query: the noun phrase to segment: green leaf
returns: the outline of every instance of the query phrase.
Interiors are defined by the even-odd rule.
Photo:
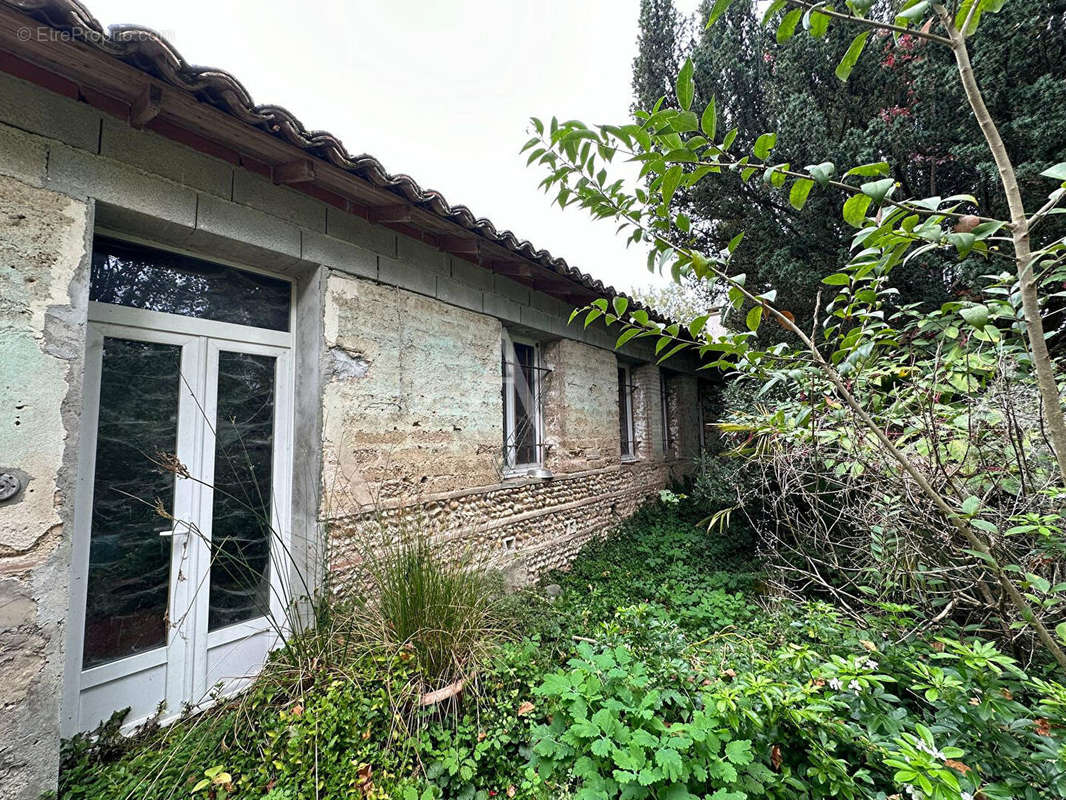
[[[923,18],[929,9],[931,4],[929,0],[920,0],[919,2],[912,4],[898,12],[896,19],[896,24],[900,25],[904,25],[908,23],[917,23]]]
[[[725,747],[725,755],[728,761],[737,765],[746,765],[751,763],[754,758],[752,751],[752,744],[750,740],[735,740],[727,743]]]
[[[665,204],[669,205],[676,190],[680,182],[683,172],[681,165],[674,164],[663,176],[661,188],[661,193]]]
[[[728,8],[731,4],[732,0],[716,0],[708,17],[706,28],[711,27],[717,20]]]
[[[594,741],[591,746],[591,750],[593,754],[601,757],[605,757],[611,752],[612,746],[611,741],[605,738],[599,738]]]
[[[671,748],[663,748],[655,752],[655,762],[662,769],[665,776],[671,780],[677,780],[684,774],[684,764],[679,753],[675,750]]]
[[[764,12],[761,22],[761,26],[765,27],[773,16],[786,6],[786,0],[773,0]]]
[[[831,162],[827,161],[817,165],[810,165],[806,167],[806,170],[819,185],[824,188],[832,178],[835,172],[835,165]]]
[[[793,184],[790,190],[789,199],[790,204],[798,210],[802,210],[806,203],[811,189],[814,185],[814,181],[807,179],[797,179]]]
[[[765,160],[776,143],[776,133],[764,133],[757,138],[753,148],[753,154],[761,160]]]
[[[967,516],[971,516],[977,513],[981,506],[981,502],[979,498],[971,495],[965,499],[961,505],[961,512]]]
[[[1051,588],[1050,582],[1046,579],[1032,573],[1026,573],[1026,579],[1029,584],[1037,589],[1044,594],[1048,593]]]
[[[866,213],[871,203],[871,198],[865,194],[856,194],[851,197],[844,203],[843,210],[843,219],[850,225],[857,228],[863,227],[866,217]]]
[[[869,35],[870,31],[864,31],[854,38],[845,54],[838,65],[835,71],[836,76],[842,81],[847,81],[862,52]]]
[[[612,299],[612,305],[616,315],[622,317],[627,309],[629,304],[628,298],[620,296],[617,296]]]
[[[804,12],[804,8],[794,8],[784,15],[776,31],[776,40],[778,44],[783,44],[793,37]]]
[[[952,233],[947,236],[948,240],[956,249],[960,258],[965,258],[970,252],[975,244],[976,238],[973,233]]]
[[[1062,622],[1057,625],[1055,629],[1056,634],[1063,643],[1066,643],[1066,622]]]
[[[850,284],[851,279],[849,275],[845,273],[835,273],[822,279],[822,284],[841,286]]]
[[[845,173],[845,177],[851,176],[868,177],[874,177],[889,174],[890,166],[887,162],[882,161],[869,164],[856,166],[850,169]]]
[[[758,305],[750,309],[746,317],[746,325],[749,330],[753,331],[757,331],[761,323],[763,312],[763,306]]]
[[[733,237],[728,244],[727,247],[728,252],[731,254],[735,251],[741,242],[744,236],[744,232],[740,232]],[[735,282],[740,283],[740,280]]]
[[[693,76],[694,68],[692,60],[687,57],[681,68],[677,77],[675,86],[676,92],[681,108],[687,111],[691,106],[694,96],[695,86]]]
[[[863,183],[860,188],[863,193],[871,198],[874,204],[880,205],[895,185],[895,181],[891,178],[886,178],[878,181]]]
[[[622,346],[631,339],[643,332],[638,328],[629,328],[620,335],[616,341],[615,346],[616,349],[621,349]]]
[[[717,119],[715,98],[712,96],[701,117],[700,126],[701,130],[708,139],[713,142],[715,138]]]
[[[1061,181],[1066,181],[1066,161],[1055,165],[1040,173],[1041,176]]]
[[[703,330],[710,316],[709,314],[699,316],[691,321],[688,326],[688,330],[691,337],[696,338]]]
[[[821,38],[826,35],[831,19],[831,17],[826,14],[819,13],[818,9],[811,9],[809,12],[809,28],[811,36],[815,38]],[[824,6],[828,10],[833,10],[831,6]]]
[[[959,314],[971,325],[976,328],[981,329],[988,323],[989,315],[989,308],[983,304],[974,304],[959,310]]]

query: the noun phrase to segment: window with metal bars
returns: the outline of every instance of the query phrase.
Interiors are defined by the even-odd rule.
[[[662,439],[664,454],[669,455],[672,451],[674,443],[670,424],[672,416],[671,409],[669,388],[666,373],[660,370],[660,389],[661,405],[662,427]]]
[[[630,367],[621,365],[618,368],[618,386],[619,428],[622,459],[633,459],[636,455],[636,443],[634,435],[633,400],[633,387],[630,380]]]
[[[544,374],[549,371],[540,365],[539,346],[535,343],[515,340],[505,334],[503,343],[502,372],[504,451],[504,463],[508,469],[534,468],[543,464],[542,418],[542,383]]]

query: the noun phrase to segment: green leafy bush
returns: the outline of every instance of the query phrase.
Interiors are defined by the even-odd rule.
[[[611,797],[688,799],[707,795],[715,800],[742,800],[773,776],[769,769],[753,760],[750,741],[734,737],[713,709],[697,708],[693,695],[671,681],[659,681],[623,646],[596,649],[583,643],[565,671],[549,674],[535,693],[551,702],[552,721],[535,729],[532,766],[545,777],[570,776],[578,785],[577,800]]]
[[[68,744],[61,796],[65,798],[234,797],[304,800],[331,797],[413,800],[544,800],[566,796],[610,798],[822,799],[943,800],[1066,797],[1066,687],[988,643],[954,627],[921,628],[906,606],[886,606],[880,613],[857,619],[824,602],[790,603],[763,596],[761,578],[742,540],[706,533],[692,504],[675,507],[655,503],[607,540],[589,544],[570,571],[549,576],[562,590],[553,601],[527,590],[499,605],[503,615],[524,607],[520,638],[498,644],[451,716],[421,709],[413,726],[396,716],[395,697],[405,691],[417,662],[402,650],[370,657],[339,645],[315,649],[339,659],[311,670],[301,667],[308,645],[279,653],[252,690],[238,700],[135,740],[126,747],[114,737]],[[342,627],[326,632],[340,639]]]

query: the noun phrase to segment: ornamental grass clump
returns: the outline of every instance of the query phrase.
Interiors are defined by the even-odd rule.
[[[424,526],[403,523],[397,526],[381,525],[380,545],[369,550],[364,557],[365,598],[354,606],[352,631],[353,641],[366,655],[403,670],[406,677],[405,689],[395,705],[411,710],[427,706],[454,708],[461,693],[475,690],[478,676],[496,646],[504,637],[506,630],[501,602],[502,584],[487,567],[485,560],[428,532]]]

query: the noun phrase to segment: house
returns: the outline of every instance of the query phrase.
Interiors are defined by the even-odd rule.
[[[331,134],[308,131],[284,108],[255,106],[235,77],[192,67],[152,31],[127,27],[107,33],[75,0],[0,0],[0,676],[0,797],[35,797],[55,784],[60,737],[93,728],[115,710],[130,706],[129,723],[202,703],[218,687],[231,692],[255,673],[280,633],[268,620],[288,601],[342,583],[357,560],[360,524],[383,512],[422,514],[491,552],[515,581],[567,564],[577,549],[682,474],[701,446],[700,380],[695,363],[678,358],[660,369],[644,340],[614,350],[615,335],[599,325],[567,324],[571,309],[615,291],[402,175],[391,175],[371,156],[351,156]]]

